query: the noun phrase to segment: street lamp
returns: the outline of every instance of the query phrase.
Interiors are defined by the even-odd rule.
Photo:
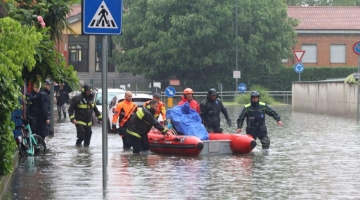
[[[238,37],[238,0],[236,0],[236,37],[235,39],[237,40]],[[236,44],[236,71],[238,71],[238,45],[237,41],[236,42],[235,40]],[[237,91],[238,82],[238,78],[236,78],[236,82],[235,91]]]

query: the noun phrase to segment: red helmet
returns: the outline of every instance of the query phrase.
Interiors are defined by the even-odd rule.
[[[183,94],[187,95],[185,94],[193,94],[193,90],[190,88],[186,88],[183,93]]]

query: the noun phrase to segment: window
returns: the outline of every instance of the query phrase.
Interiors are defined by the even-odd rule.
[[[69,35],[69,47],[68,53],[69,51],[68,61],[69,65],[73,65],[75,70],[79,72],[88,72],[89,70],[88,61],[89,41],[89,37],[85,35],[86,36],[80,35]]]
[[[303,57],[302,60],[303,63],[317,63],[317,45],[315,44],[306,44],[304,45],[303,43],[302,48],[303,51],[304,49],[305,53]]]
[[[346,45],[342,44],[335,44],[330,46],[330,63],[346,63]]]
[[[102,64],[102,43],[103,37],[101,36],[96,36],[95,42],[96,47],[95,56],[95,71],[97,72],[101,72]],[[108,58],[112,57],[112,50],[114,49],[115,45],[116,44],[112,43],[111,36],[108,36],[108,54]],[[115,72],[115,65],[108,62],[108,72]]]

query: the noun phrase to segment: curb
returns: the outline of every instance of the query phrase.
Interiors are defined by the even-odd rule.
[[[0,199],[2,199],[6,193],[9,188],[9,184],[12,177],[13,173],[12,173],[8,175],[0,175]],[[18,151],[16,151],[13,157],[13,168],[15,168],[18,164],[19,159],[18,154],[19,156]]]

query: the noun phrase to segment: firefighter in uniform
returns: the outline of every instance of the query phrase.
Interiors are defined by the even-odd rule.
[[[92,113],[94,112],[98,119],[101,124],[102,116],[101,114],[95,105],[93,101],[93,97],[92,90],[90,86],[85,84],[82,89],[80,94],[72,98],[68,111],[70,120],[76,126],[77,132],[77,138],[76,145],[80,147],[84,140],[84,146],[87,147],[90,145],[91,135],[92,137],[92,131],[91,127],[92,123]]]
[[[163,121],[164,119],[164,125],[167,125],[166,118],[166,109],[165,105],[160,99],[161,97],[159,93],[154,93],[153,96],[153,100],[156,100],[157,101],[159,106],[154,115],[155,119],[158,119],[161,113],[162,116]],[[143,108],[144,107],[148,106],[151,100],[148,101],[143,104]]]
[[[152,126],[153,126],[160,131],[164,135],[168,135],[167,132],[167,128],[166,128],[160,124],[158,120],[155,119],[154,115],[156,111],[158,108],[158,102],[155,100],[151,100],[147,106],[140,109],[136,112],[136,114],[131,117],[128,124],[127,133],[129,134],[129,138],[132,146],[133,146],[133,153],[139,153],[141,149],[142,150],[145,151],[149,149],[148,137],[147,136],[148,132],[151,130]]]

